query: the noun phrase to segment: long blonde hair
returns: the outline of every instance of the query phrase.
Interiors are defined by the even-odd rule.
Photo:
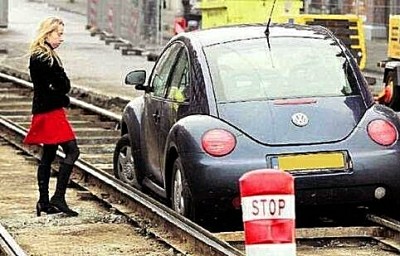
[[[37,32],[36,36],[30,45],[29,50],[30,55],[36,55],[45,59],[43,60],[49,61],[50,65],[53,65],[53,59],[57,60],[58,64],[62,67],[62,62],[57,54],[49,45],[45,43],[45,41],[48,35],[57,30],[60,25],[64,26],[64,23],[61,18],[57,17],[48,17],[40,23]]]

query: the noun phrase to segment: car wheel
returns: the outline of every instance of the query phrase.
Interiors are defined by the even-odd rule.
[[[394,79],[395,73],[394,71],[390,71],[387,76],[385,83],[386,84],[385,89],[385,95],[383,99],[383,104],[391,108],[396,111],[400,110],[400,97],[399,87],[394,84]]]
[[[179,214],[189,218],[193,217],[192,210],[192,199],[189,187],[185,176],[185,172],[182,165],[180,158],[178,157],[174,162],[173,166],[172,175],[171,197],[172,209]]]
[[[113,165],[114,173],[115,177],[128,184],[128,185],[140,188],[141,179],[138,178],[138,172],[136,164],[132,155],[132,150],[128,134],[124,134],[119,140],[116,145],[113,158]]]

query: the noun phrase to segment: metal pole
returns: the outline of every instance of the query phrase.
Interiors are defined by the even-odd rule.
[[[356,0],[355,5],[356,11],[356,15],[359,16],[359,0]]]
[[[156,23],[157,29],[157,45],[160,46],[162,42],[162,1],[164,0],[156,0],[157,12],[157,25]]]
[[[304,0],[303,3],[303,10],[305,14],[308,14],[309,10],[309,0]]]

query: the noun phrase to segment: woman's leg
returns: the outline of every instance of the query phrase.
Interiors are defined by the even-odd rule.
[[[66,189],[68,184],[69,180],[73,167],[73,165],[78,158],[80,153],[79,149],[75,140],[72,141],[69,141],[61,144],[61,148],[62,147],[65,154],[65,159],[60,163],[60,167],[57,179],[57,183],[55,192],[53,197],[51,198],[50,203],[59,210],[65,213],[70,216],[77,216],[78,213],[70,209],[66,203],[65,198]]]
[[[77,144],[76,140],[72,140],[61,144],[61,146],[65,154],[65,158],[63,161],[63,163],[71,165],[73,165],[78,158],[80,154],[80,151],[77,145]]]
[[[55,158],[58,145],[44,145],[43,147],[41,160],[38,167],[37,172],[37,179],[39,190],[39,199],[36,206],[37,216],[41,216],[41,212],[54,213],[59,212],[52,208],[49,203],[49,184],[51,168],[51,164]]]

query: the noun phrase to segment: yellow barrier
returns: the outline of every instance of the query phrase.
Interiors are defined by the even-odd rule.
[[[400,59],[400,38],[399,34],[400,20],[400,15],[390,15],[389,22],[389,29],[388,50],[387,54],[390,59]]]

